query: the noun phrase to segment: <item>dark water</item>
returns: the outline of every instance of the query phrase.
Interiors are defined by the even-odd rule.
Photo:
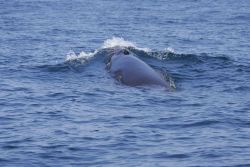
[[[182,1],[178,0],[168,1],[161,0],[153,1],[129,0],[125,1],[97,0],[68,1],[64,0],[36,0],[8,1],[0,0],[0,166],[176,166],[233,166],[244,167],[250,166],[250,39],[250,1],[245,0],[233,1],[196,0]],[[166,71],[176,84],[176,91],[167,92],[159,88],[140,87],[142,88],[129,87],[116,82],[105,69],[104,57],[108,54],[109,48],[116,45],[125,46],[154,68]]]

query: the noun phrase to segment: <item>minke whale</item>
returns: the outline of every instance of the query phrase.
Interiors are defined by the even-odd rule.
[[[165,79],[164,75],[157,71],[140,59],[132,52],[125,48],[119,47],[115,47],[117,48],[113,48],[112,52],[108,57],[106,63],[106,69],[112,74],[110,75],[123,84],[130,86],[144,86],[151,85],[164,87],[170,90],[172,89],[169,82]]]

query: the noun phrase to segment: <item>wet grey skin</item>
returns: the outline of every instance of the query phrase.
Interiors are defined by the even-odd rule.
[[[129,86],[142,86],[151,85],[164,87],[168,89],[171,89],[169,83],[165,80],[164,76],[156,71],[151,67],[143,61],[140,59],[130,51],[124,48],[114,48],[113,52],[110,56],[107,64],[107,68],[110,72],[113,77],[122,83]]]

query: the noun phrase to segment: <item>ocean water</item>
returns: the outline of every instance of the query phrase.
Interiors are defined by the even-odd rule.
[[[0,166],[138,166],[209,167],[246,167],[250,166],[250,25],[250,0],[229,0],[225,1],[205,0],[172,1],[160,0],[155,1],[123,0],[21,0],[0,1]],[[173,91],[167,91],[160,88],[126,86],[113,79],[105,68],[105,58],[113,46],[126,47],[155,69],[166,71],[177,88]]]

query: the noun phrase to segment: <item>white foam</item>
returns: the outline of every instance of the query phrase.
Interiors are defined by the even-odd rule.
[[[169,48],[165,48],[164,51],[172,53],[175,53],[175,50],[173,48],[167,47]]]
[[[70,50],[66,56],[66,57],[65,61],[69,61],[82,60],[86,61],[87,60],[93,57],[97,52],[97,51],[92,52],[88,53],[87,53],[83,51],[81,52],[77,55],[74,51]]]
[[[125,38],[119,37],[112,37],[111,39],[107,39],[106,42],[105,40],[101,48],[110,48],[118,46],[123,47],[132,47],[138,50],[141,50],[147,52],[152,51],[148,48],[141,48],[137,47],[135,43],[125,40],[123,39]]]
[[[129,41],[127,41],[120,37],[113,37],[110,39],[108,39],[104,41],[102,48],[111,48],[116,46],[131,47],[136,47],[135,44]]]
[[[99,51],[103,49],[110,48],[118,46],[123,47],[132,47],[137,50],[140,50],[146,52],[151,52],[151,49],[147,48],[141,48],[136,46],[136,44],[130,41],[128,41],[121,37],[113,37],[104,41],[101,47],[93,52],[88,52],[82,51],[78,54],[77,55],[74,51],[70,50],[66,56],[65,61],[69,62],[72,61],[80,61],[84,63],[87,60],[93,57]],[[170,50],[173,51],[173,49]]]

